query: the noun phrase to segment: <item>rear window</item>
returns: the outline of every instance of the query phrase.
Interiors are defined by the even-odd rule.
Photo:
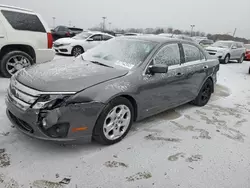
[[[46,31],[43,25],[40,20],[36,15],[23,13],[10,11],[4,10],[1,11],[4,16],[12,27],[17,30],[23,30],[37,32],[46,32]]]

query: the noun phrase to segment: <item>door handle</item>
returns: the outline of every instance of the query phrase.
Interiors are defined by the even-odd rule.
[[[183,75],[183,73],[179,72],[174,75],[177,77],[179,77]]]
[[[208,66],[207,65],[202,68],[204,69],[208,69]]]

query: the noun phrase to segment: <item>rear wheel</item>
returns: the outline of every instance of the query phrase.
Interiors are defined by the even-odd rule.
[[[20,51],[12,51],[10,52],[5,54],[2,59],[1,61],[0,68],[1,68],[0,70],[3,76],[8,78],[12,76],[14,74],[19,70],[23,68],[25,68],[30,66],[35,63],[34,62],[34,61],[31,57],[31,56],[24,52]]]
[[[72,55],[76,57],[82,54],[83,52],[84,54],[84,49],[80,46],[77,46],[73,47],[72,51]]]
[[[238,61],[238,63],[242,63],[244,61],[245,55],[243,53]]]
[[[194,101],[192,101],[193,104],[197,106],[203,106],[207,104],[210,99],[213,89],[213,83],[211,79],[208,79],[203,85],[198,95]]]
[[[114,144],[120,141],[126,136],[129,131],[133,121],[134,115],[134,110],[132,105],[128,99],[122,97],[118,97],[113,100],[106,106],[101,114],[98,119],[95,126],[93,134],[93,138],[98,142],[105,145],[109,145]]]

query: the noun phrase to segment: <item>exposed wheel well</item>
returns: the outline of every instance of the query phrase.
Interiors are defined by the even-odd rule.
[[[1,48],[0,53],[0,58],[1,60],[3,56],[7,53],[12,51],[16,51],[18,50],[26,53],[31,56],[35,63],[36,59],[36,55],[34,50],[31,46],[27,45],[15,44],[16,45],[12,44],[14,45],[7,45]]]
[[[122,95],[119,97],[123,97],[129,100],[131,103],[134,109],[134,121],[136,121],[138,113],[137,111],[138,109],[136,101],[134,98],[128,95]]]

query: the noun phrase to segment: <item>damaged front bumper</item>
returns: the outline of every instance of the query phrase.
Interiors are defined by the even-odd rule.
[[[45,140],[56,141],[70,141],[81,140],[85,142],[90,142],[92,137],[92,132],[98,117],[103,108],[104,108],[105,104],[97,102],[81,103],[70,104],[50,110],[44,110],[38,109],[28,108],[24,110],[19,107],[13,102],[9,96],[7,96],[6,99],[7,110],[6,110],[8,117],[13,124],[22,132],[32,137]]]

